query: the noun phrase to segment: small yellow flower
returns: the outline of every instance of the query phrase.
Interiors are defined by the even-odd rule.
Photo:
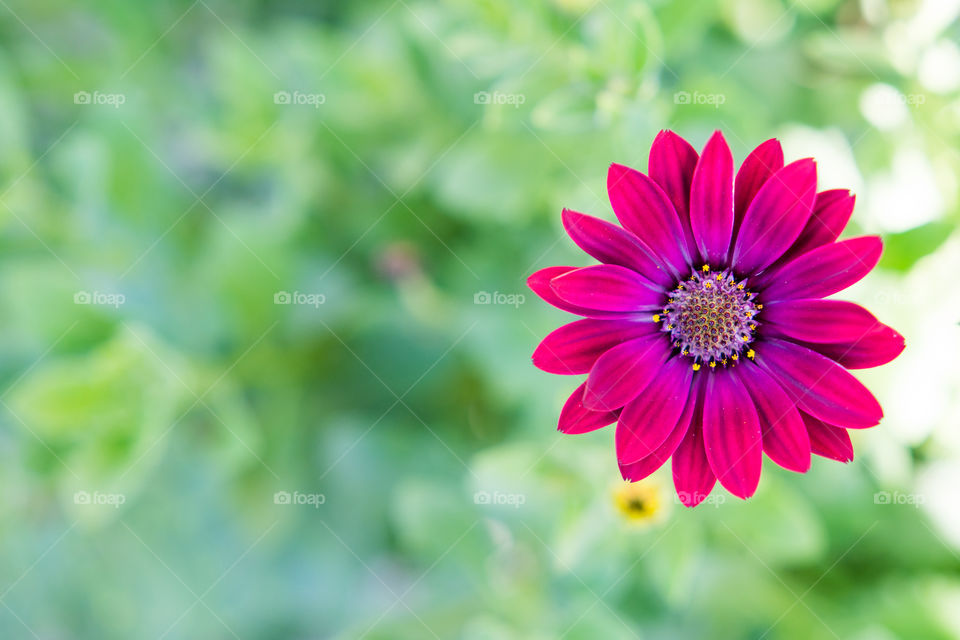
[[[625,482],[618,484],[613,491],[613,501],[618,511],[629,524],[645,526],[661,522],[665,519],[669,505],[669,497],[665,492],[663,485],[655,480],[649,478],[635,483]]]

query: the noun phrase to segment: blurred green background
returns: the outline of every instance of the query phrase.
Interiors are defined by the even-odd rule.
[[[0,0],[0,626],[0,638],[85,639],[174,638],[311,639],[847,638],[872,640],[960,638],[960,375],[958,185],[960,126],[960,4],[956,0],[460,1],[407,0],[359,2]],[[673,496],[668,470],[627,489],[616,471],[612,429],[566,437],[554,430],[560,406],[577,382],[535,371],[528,358],[541,336],[569,319],[525,290],[525,276],[544,265],[591,263],[561,232],[562,206],[612,219],[604,188],[607,165],[615,161],[645,169],[649,145],[660,128],[673,128],[699,147],[717,127],[726,133],[738,162],[760,141],[779,136],[789,159],[816,156],[822,186],[856,190],[859,204],[848,234],[881,233],[887,246],[879,270],[842,296],[863,303],[907,337],[908,349],[895,363],[860,376],[878,395],[888,416],[879,427],[856,435],[857,459],[847,466],[817,458],[805,477],[767,465],[757,497],[744,503],[718,489],[705,505],[686,511]]]

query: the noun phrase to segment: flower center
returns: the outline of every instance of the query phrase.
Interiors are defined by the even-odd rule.
[[[756,294],[747,290],[743,281],[737,282],[727,269],[719,273],[711,272],[706,264],[701,272],[696,272],[688,279],[680,283],[671,294],[662,314],[655,315],[655,321],[663,321],[663,330],[670,333],[671,340],[681,353],[694,359],[693,370],[698,370],[703,362],[714,368],[718,362],[726,366],[731,361],[736,362],[745,348],[747,357],[753,358],[753,350],[748,348],[753,339],[757,325],[755,318],[762,306],[754,303]]]

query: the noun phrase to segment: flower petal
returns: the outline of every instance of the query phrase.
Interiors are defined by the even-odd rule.
[[[617,318],[624,319],[634,317],[636,314],[618,312],[602,311],[572,305],[559,298],[550,286],[551,279],[577,269],[579,267],[565,266],[555,266],[539,270],[528,277],[527,284],[531,290],[547,303],[566,312],[593,318]]]
[[[593,431],[608,425],[616,421],[619,415],[620,411],[591,411],[584,406],[582,401],[586,383],[582,383],[569,397],[561,411],[558,426],[558,430],[566,434],[580,434]]]
[[[767,275],[762,275],[757,283],[751,285],[761,289],[764,302],[789,299],[825,297],[848,287],[861,279],[875,267],[882,251],[882,242],[878,236],[864,236],[850,239],[822,246],[798,257]]]
[[[687,141],[672,131],[663,130],[656,137],[650,149],[648,167],[649,176],[657,183],[668,196],[673,204],[684,232],[684,237],[688,255],[695,261],[699,261],[699,254],[690,225],[689,206],[690,192],[693,176],[698,160],[698,153]]]
[[[675,357],[666,363],[646,389],[625,406],[618,422],[615,438],[618,463],[624,464],[634,463],[653,454],[664,442],[673,430],[682,414],[688,398],[693,372],[688,359]]]
[[[704,380],[704,376],[698,376],[694,380],[690,390],[689,396],[682,413],[670,433],[662,444],[651,454],[633,463],[627,464],[618,462],[622,477],[627,481],[636,482],[650,475],[658,469],[673,455],[680,443],[686,435],[690,425],[701,394],[698,381]]]
[[[811,159],[802,159],[788,165],[773,175],[760,189],[746,211],[732,254],[732,263],[735,270],[745,276],[760,271],[775,261],[793,244],[810,218],[816,196],[817,164]]]
[[[587,378],[583,404],[589,409],[597,411],[619,409],[639,395],[660,371],[662,365],[671,353],[668,340],[663,335],[652,335],[625,342],[605,352],[597,361]]]
[[[854,456],[853,446],[847,429],[826,423],[807,414],[802,414],[802,418],[808,431],[812,453],[831,459],[846,463],[852,461]]]
[[[594,265],[574,270],[551,279],[551,288],[563,300],[575,306],[607,311],[634,312],[659,309],[663,307],[665,295],[661,289],[630,269],[615,265]]]
[[[672,474],[678,497],[685,506],[694,507],[708,497],[717,481],[707,458],[703,433],[703,393],[699,393],[696,401],[690,426],[674,453],[672,459]],[[701,384],[701,391],[705,385]]]
[[[827,344],[801,343],[805,346],[826,356],[848,369],[862,369],[876,367],[890,362],[902,353],[905,347],[905,341],[903,336],[889,326],[879,323],[876,327],[856,340],[851,342]]]
[[[774,338],[765,338],[756,348],[755,361],[779,383],[795,401],[800,409],[832,424],[840,424],[850,428],[867,428],[878,424],[883,415],[882,408],[867,388],[843,368],[828,358],[805,347],[786,341]]]
[[[744,217],[751,202],[766,181],[784,166],[784,158],[782,149],[778,140],[770,139],[756,147],[745,159],[736,175],[734,190],[734,224],[733,237],[737,236]]]
[[[855,196],[845,189],[835,189],[821,192],[817,194],[812,215],[794,244],[783,256],[784,261],[790,260],[807,252],[836,240],[845,227],[851,216],[855,205]]]
[[[676,212],[668,197],[658,185],[646,175],[623,165],[612,164],[608,170],[607,189],[615,215],[624,227],[634,233],[650,251],[650,257],[677,278],[684,277],[689,269],[690,260],[686,253],[685,243],[677,241],[683,237],[683,230]]]
[[[714,473],[721,484],[733,494],[744,499],[752,496],[758,486],[762,463],[762,436],[756,409],[736,370],[711,372],[707,383],[703,414],[703,429],[706,454]]]
[[[733,222],[733,157],[721,132],[716,131],[705,146],[694,173],[691,190],[690,205],[691,227],[703,260],[708,264],[720,265],[726,258],[732,236]]]
[[[632,233],[607,221],[570,210],[565,208],[562,213],[563,224],[569,236],[584,251],[602,263],[618,265],[634,270],[655,283],[665,287],[673,285],[675,281],[674,277],[662,267],[648,257],[650,250]]]
[[[583,319],[562,326],[547,335],[541,342],[532,355],[533,364],[543,371],[563,375],[587,374],[600,356],[609,349],[625,341],[658,332],[659,326],[651,321],[603,319]]]
[[[809,470],[811,461],[810,450],[810,443],[806,428],[795,405],[780,385],[755,364],[747,362],[737,370],[755,405],[759,420],[762,436],[763,449],[771,460],[789,470],[804,473]]]
[[[864,337],[881,324],[868,310],[854,303],[839,300],[809,299],[800,299],[775,302],[765,305],[762,314],[765,335],[772,335],[802,341],[821,343],[837,343],[854,342]]]

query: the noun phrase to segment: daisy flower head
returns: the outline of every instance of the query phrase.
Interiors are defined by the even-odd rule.
[[[533,363],[543,371],[564,375],[588,374],[560,411],[559,430],[568,434],[586,433],[616,422],[615,443],[620,474],[629,482],[645,478],[672,459],[673,482],[682,503],[693,507],[709,495],[717,481],[732,494],[744,499],[753,495],[759,483],[763,453],[783,468],[802,473],[810,469],[811,453],[848,463],[854,456],[848,430],[878,425],[883,412],[875,397],[847,370],[882,366],[904,350],[904,338],[858,304],[826,298],[860,280],[877,264],[883,247],[879,236],[838,239],[853,212],[855,197],[846,190],[817,191],[817,167],[812,158],[785,164],[779,141],[769,139],[751,152],[735,174],[732,154],[721,132],[715,132],[700,154],[678,134],[662,130],[650,149],[648,175],[619,164],[610,165],[607,190],[619,226],[572,210],[563,210],[563,224],[574,243],[602,264],[584,267],[558,266],[541,269],[528,278],[528,286],[546,302],[582,318],[548,334],[533,353]]]

